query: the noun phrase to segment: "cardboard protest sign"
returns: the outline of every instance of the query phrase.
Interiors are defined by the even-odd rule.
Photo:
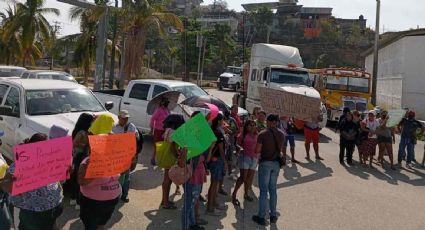
[[[130,168],[132,160],[136,153],[136,138],[135,133],[121,133],[123,134],[101,135],[95,135],[89,136],[90,150],[90,158],[86,174],[86,178],[108,177],[117,175],[122,173]]]
[[[388,112],[388,116],[389,118],[386,125],[388,127],[393,127],[397,125],[398,125],[404,116],[406,112],[406,111],[401,109],[399,110],[389,110]]]
[[[14,175],[17,179],[13,183],[12,194],[13,196],[42,187],[51,183],[63,181],[69,178],[69,171],[72,161],[72,137],[64,137],[55,139],[22,145],[18,145],[13,148],[15,168]]]
[[[293,117],[302,121],[317,122],[317,117],[321,115],[320,108],[320,98],[316,98],[310,97],[306,95],[298,94],[290,92],[278,90],[262,87],[260,87],[261,106],[263,110],[270,114],[276,114],[282,116]]]
[[[209,148],[212,142],[216,141],[216,138],[207,121],[202,114],[199,114],[189,120],[179,128],[172,133],[171,139],[181,147],[186,147],[188,151],[187,154],[187,159],[198,156]]]

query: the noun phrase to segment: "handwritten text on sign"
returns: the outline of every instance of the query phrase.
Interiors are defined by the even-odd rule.
[[[15,170],[14,175],[17,179],[13,182],[12,195],[16,195],[25,192],[30,191],[55,182],[63,181],[69,178],[68,171],[71,165],[72,159],[72,137],[64,137],[45,141],[21,145],[18,145],[13,148],[15,164]]]
[[[313,98],[306,95],[302,95],[294,93],[271,89],[269,88],[260,87],[261,103],[263,110],[270,114],[277,114],[283,116],[293,117],[300,120],[305,121],[316,121],[316,119],[320,114],[320,98]]]
[[[136,153],[136,138],[135,133],[122,133],[124,134],[98,135],[89,136],[90,150],[90,159],[86,173],[86,178],[108,177],[117,175],[129,169],[133,158]]]

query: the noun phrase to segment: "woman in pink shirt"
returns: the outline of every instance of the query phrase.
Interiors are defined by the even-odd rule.
[[[256,145],[258,136],[255,121],[249,119],[245,124],[243,130],[243,134],[239,137],[238,144],[240,151],[240,153],[238,161],[240,169],[240,175],[236,182],[235,188],[232,195],[232,203],[236,206],[240,206],[240,203],[236,197],[239,189],[243,183],[245,192],[244,199],[251,202],[253,198],[249,196],[249,191],[251,188],[254,176],[258,161],[257,156],[255,150]]]
[[[164,140],[163,136],[165,131],[164,126],[164,121],[170,114],[170,112],[168,108],[169,102],[168,98],[163,97],[160,102],[160,106],[156,109],[151,118],[150,122],[151,134],[153,134],[154,142],[159,142]],[[154,145],[154,149],[153,154],[151,160],[151,164],[155,166],[156,148],[155,143]]]
[[[86,178],[86,171],[90,162],[90,150],[88,156],[83,160],[80,165],[78,179],[80,186],[81,197],[80,198],[80,217],[84,225],[86,230],[90,230],[95,229],[102,230],[113,213],[122,191],[121,186],[118,180],[120,175],[118,174],[110,177]],[[114,121],[109,115],[101,114],[93,123],[89,131],[90,134],[97,135],[106,135],[111,134]]]

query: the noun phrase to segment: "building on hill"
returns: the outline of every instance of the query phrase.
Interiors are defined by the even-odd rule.
[[[299,25],[304,30],[304,38],[310,39],[318,37],[320,33],[320,21],[328,21],[338,30],[342,32],[342,34],[349,34],[354,25],[359,26],[361,31],[366,30],[366,20],[363,15],[360,15],[358,19],[351,19],[335,18],[332,14],[333,8],[327,7],[305,7],[302,5],[298,5],[298,0],[281,0],[278,2],[252,3],[248,4],[242,4],[243,8],[248,12],[256,11],[261,8],[265,7],[275,12],[275,16],[273,24],[273,30],[277,30],[276,26],[280,24],[285,24],[288,20]]]
[[[191,16],[193,12],[193,10],[200,7],[200,4],[204,1],[202,0],[171,0],[168,7],[169,9],[178,15],[183,16]]]

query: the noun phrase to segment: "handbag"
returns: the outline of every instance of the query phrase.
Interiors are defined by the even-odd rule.
[[[183,167],[178,166],[180,165],[174,164],[170,169],[168,174],[171,181],[177,185],[181,185],[185,183],[189,180],[192,175],[192,169],[191,165],[185,164],[185,166]]]
[[[156,162],[157,166],[161,168],[168,169],[173,166],[176,162],[177,161],[176,157],[172,154],[171,149],[171,143],[170,143],[167,141],[161,141],[155,143],[156,147]]]

